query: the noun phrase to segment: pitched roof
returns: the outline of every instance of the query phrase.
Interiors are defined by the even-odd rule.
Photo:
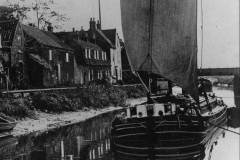
[[[96,32],[108,43],[111,47],[111,48],[115,48],[115,46],[111,41],[101,30],[97,29],[96,28]]]
[[[117,33],[116,29],[109,29],[105,30],[102,30],[102,31],[115,46],[116,43],[116,31]]]
[[[85,48],[90,48],[95,49],[102,50],[98,45],[88,42],[81,40],[76,40],[74,41],[82,47]]]
[[[50,37],[65,49],[73,51],[73,50],[70,46],[65,43],[63,42],[65,41],[63,41],[57,37],[54,33],[48,31],[44,31],[44,33],[48,35]]]
[[[45,45],[48,46],[64,49],[62,46],[51,37],[48,35],[43,31],[31,26],[23,25],[22,26],[22,27],[25,33],[29,36],[33,38],[40,43]]]

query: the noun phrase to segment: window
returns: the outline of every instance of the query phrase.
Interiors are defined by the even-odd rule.
[[[91,56],[91,52],[90,54],[91,50],[92,49],[88,49],[88,57],[90,60]]]
[[[102,53],[103,52],[99,51],[99,59],[102,60]]]
[[[91,50],[91,59],[94,59],[94,50]]]
[[[0,32],[0,48],[2,48],[2,36]]]
[[[87,60],[88,56],[88,50],[89,49],[85,48],[85,57]]]
[[[106,52],[104,52],[104,60],[107,60]]]
[[[99,59],[99,51],[97,49],[96,53],[97,55],[97,59]]]
[[[104,60],[104,51],[102,51],[102,60]]]
[[[69,62],[69,53],[66,53],[66,62]]]
[[[94,52],[94,59],[97,59],[97,54],[95,49]]]
[[[53,59],[52,54],[52,50],[49,50],[49,60],[51,61]]]

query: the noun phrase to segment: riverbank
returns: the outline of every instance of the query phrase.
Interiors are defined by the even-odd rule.
[[[54,113],[47,113],[40,111],[34,111],[37,113],[35,113],[38,118],[37,119],[27,118],[26,118],[22,120],[18,120],[18,122],[16,126],[11,133],[12,135],[17,137],[30,134],[35,134],[37,135],[48,131],[57,128],[81,122],[99,115],[102,114],[109,112],[116,111],[121,109],[124,107],[119,106],[115,107],[111,106],[99,109],[88,109],[86,108],[82,110],[71,112],[63,112],[58,114]],[[133,105],[139,103],[140,103],[146,100],[146,98],[139,98],[135,99],[127,99],[127,105]]]

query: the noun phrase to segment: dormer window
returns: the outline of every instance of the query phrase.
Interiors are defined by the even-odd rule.
[[[66,62],[69,62],[69,53],[66,53]]]
[[[53,59],[52,54],[52,50],[49,50],[49,61],[52,61]]]

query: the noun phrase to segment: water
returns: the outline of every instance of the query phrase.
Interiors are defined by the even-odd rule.
[[[113,156],[113,150],[111,149],[110,130],[111,122],[117,112],[114,112],[101,115],[95,118],[91,119],[86,122],[63,128],[56,129],[55,131],[51,131],[40,136],[36,135],[32,135],[21,137],[18,139],[10,137],[4,141],[0,141],[0,160],[68,160],[82,160],[119,160]],[[219,130],[218,133],[213,136],[211,140],[213,145],[209,145],[203,152],[205,152],[205,156],[204,160],[239,160],[239,143],[240,141],[239,136],[229,132],[221,130]],[[230,106],[234,106],[233,94],[232,90],[218,88],[214,88],[214,92],[215,92],[217,96],[223,96],[226,103]],[[236,129],[228,128],[238,132],[240,129]]]

